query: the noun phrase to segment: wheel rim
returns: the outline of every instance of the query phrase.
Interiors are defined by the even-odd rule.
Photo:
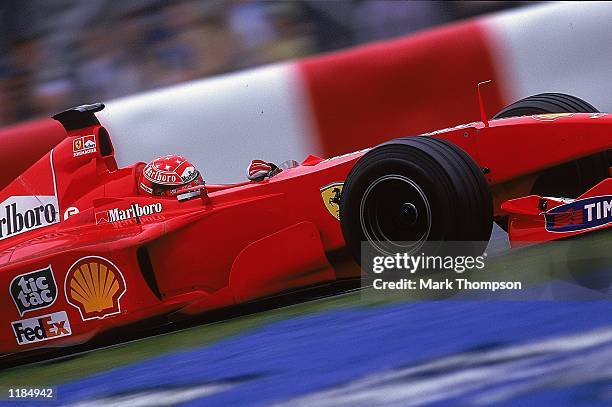
[[[412,253],[421,248],[428,238],[431,230],[431,206],[423,190],[410,178],[400,175],[386,175],[377,179],[369,185],[362,197],[360,204],[360,221],[362,230],[366,238],[377,251],[387,254],[400,251]]]

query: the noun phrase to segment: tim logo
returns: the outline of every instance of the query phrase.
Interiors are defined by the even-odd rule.
[[[57,297],[57,287],[50,264],[47,268],[16,276],[11,282],[10,287],[10,294],[21,316],[30,311],[46,308],[52,305],[55,301]]]
[[[73,151],[74,157],[82,156],[86,154],[95,153],[97,150],[96,140],[94,135],[85,135],[87,136],[78,137],[73,140]]]
[[[612,195],[581,199],[558,206],[550,210],[545,213],[546,230],[552,232],[573,232],[602,227],[608,224],[612,223]]]

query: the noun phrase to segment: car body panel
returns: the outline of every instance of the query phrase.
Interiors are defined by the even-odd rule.
[[[68,130],[67,138],[0,192],[0,286],[8,295],[0,296],[0,353],[12,353],[40,347],[68,346],[89,340],[102,331],[162,315],[191,315],[345,277],[359,277],[359,268],[339,272],[332,255],[345,249],[337,205],[343,183],[352,167],[367,150],[324,159],[310,155],[300,164],[263,181],[226,185],[209,185],[200,197],[185,201],[139,195],[136,185],[143,163],[118,169],[109,135],[98,123],[83,128]],[[521,180],[533,173],[576,158],[612,148],[611,117],[603,115],[575,114],[539,117],[531,116],[467,124],[422,135],[447,139],[462,147],[483,169],[495,197],[495,215],[512,215],[510,237],[520,239],[524,230],[542,228],[542,213],[516,211],[531,205],[532,201],[502,205],[504,200],[526,196],[530,182]],[[511,193],[498,192],[511,181],[515,183]],[[535,234],[528,235],[553,240],[552,234]],[[610,181],[599,186],[609,195]]]

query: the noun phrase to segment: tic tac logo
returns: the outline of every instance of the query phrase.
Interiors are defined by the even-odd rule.
[[[49,340],[71,335],[71,329],[68,317],[65,311],[61,311],[50,314],[39,316],[23,320],[11,322],[16,340],[19,345],[23,345],[38,342]]]
[[[596,228],[604,226],[612,222],[612,195],[607,195],[582,199],[558,206],[550,210],[545,213],[546,230],[552,232],[573,232]]]
[[[125,279],[119,269],[110,261],[101,257],[90,256],[80,259],[71,266],[66,276],[65,283],[65,293],[68,303],[78,309],[83,320],[101,319],[107,316],[120,313],[120,299],[126,291]]]
[[[163,212],[163,207],[161,203],[158,203],[141,206],[134,202],[131,207],[123,210],[117,208],[102,212],[98,212],[95,214],[96,224],[107,222],[111,223],[149,216]]]
[[[55,301],[57,297],[57,287],[51,266],[50,265],[46,268],[16,276],[11,282],[10,287],[10,294],[18,309],[20,316],[23,316],[26,312],[46,308],[52,305]]]
[[[343,188],[343,182],[335,182],[325,186],[320,189],[323,202],[326,208],[332,216],[339,220],[340,216],[340,203],[341,195]]]
[[[6,239],[32,230],[48,226],[59,222],[59,211],[57,198],[54,196],[14,196],[9,198],[0,204],[0,240]]]
[[[85,135],[87,136],[78,137],[73,140],[73,153],[74,157],[82,156],[86,154],[95,153],[97,150],[96,140],[94,135]]]

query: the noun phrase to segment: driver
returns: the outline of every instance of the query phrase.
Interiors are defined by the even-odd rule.
[[[201,174],[192,163],[188,161],[185,157],[177,155],[167,155],[158,158],[148,163],[144,168],[139,177],[138,184],[139,192],[145,195],[150,195],[164,197],[176,197],[191,188],[205,184]],[[253,160],[250,164],[247,170],[247,178],[252,181],[260,181],[270,177],[281,171],[275,164],[266,162],[261,160]]]
[[[198,170],[185,157],[176,155],[168,155],[156,159],[148,163],[144,168],[139,177],[138,186],[140,192],[146,195],[150,195],[164,197],[175,197],[190,188],[206,184]]]
[[[247,178],[252,181],[261,181],[265,179],[273,176],[277,174],[282,171],[278,166],[273,163],[261,160],[252,160],[250,164],[247,169]]]

